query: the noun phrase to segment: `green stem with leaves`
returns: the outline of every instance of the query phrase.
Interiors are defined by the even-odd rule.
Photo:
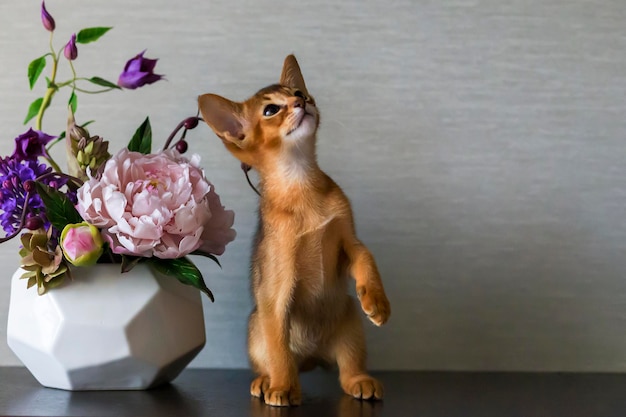
[[[49,55],[52,60],[52,68],[46,91],[43,97],[33,102],[29,110],[25,124],[35,115],[35,129],[41,131],[45,112],[50,105],[55,94],[63,87],[70,86],[72,89],[69,104],[73,113],[76,108],[76,92],[91,94],[98,94],[110,91],[116,89],[121,89],[117,85],[100,77],[82,78],[77,77],[76,72],[71,59],[69,59],[69,63],[72,73],[71,79],[63,82],[57,83],[56,77],[60,58],[65,48],[55,51],[53,44],[53,33],[51,30],[49,44],[50,52],[32,62],[29,66],[29,80],[31,89],[36,82],[42,70],[46,63],[46,59]],[[78,43],[87,43],[94,42],[112,28],[110,27],[91,27],[79,31],[75,40]],[[46,149],[46,154],[44,157],[54,170],[60,173],[62,171],[59,166],[49,154],[48,150],[61,139],[58,139],[50,144]],[[77,87],[77,81],[87,81],[91,83],[105,88],[101,90],[91,91]],[[33,107],[37,102],[39,105],[38,109]]]
[[[58,67],[58,63],[60,51],[58,55],[54,50],[52,43],[53,33],[51,33],[50,38],[50,46],[52,61],[52,68],[51,75],[46,92],[44,96],[36,118],[36,130],[42,130],[42,123],[44,114],[58,88],[55,83]]]
[[[45,112],[58,88],[55,84],[55,81],[57,72],[60,53],[56,55],[52,43],[53,34],[51,32],[50,41],[50,45],[52,60],[52,69],[50,81],[37,115],[35,124],[36,130],[42,131],[42,123]],[[59,166],[49,154],[44,157],[56,172],[63,172]]]

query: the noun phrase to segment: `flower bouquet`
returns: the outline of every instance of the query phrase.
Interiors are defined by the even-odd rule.
[[[87,131],[90,123],[76,122],[79,95],[142,87],[164,78],[154,72],[158,60],[146,58],[143,51],[127,62],[116,83],[100,77],[78,77],[74,63],[79,54],[78,46],[95,42],[109,31],[111,27],[92,27],[78,31],[58,50],[52,45],[56,23],[42,1],[41,17],[44,28],[50,32],[50,51],[29,63],[28,74],[30,89],[42,83],[41,76],[46,67],[51,69],[45,80],[45,93],[30,105],[24,124],[34,121],[34,127],[16,138],[14,154],[0,159],[0,223],[6,234],[0,242],[21,236],[20,267],[13,278],[8,330],[9,345],[43,385],[69,389],[144,388],[174,378],[204,345],[204,324],[199,289],[214,300],[201,272],[186,255],[201,255],[216,261],[236,235],[233,229],[234,213],[224,209],[217,194],[201,168],[199,155],[185,156],[187,131],[197,126],[199,117],[190,117],[181,122],[167,140],[162,151],[153,152],[150,121],[147,117],[129,141],[128,146],[112,156],[104,139]],[[53,100],[58,101],[62,91],[67,91],[67,130],[55,136],[41,131],[44,117]],[[65,141],[68,168],[64,171],[50,154],[51,147]],[[77,361],[73,345],[79,345],[81,351],[101,352],[95,357]],[[58,80],[57,69],[62,64],[69,65],[72,76],[66,80]],[[131,271],[140,271],[138,284],[130,281]],[[158,353],[155,344],[167,345],[167,353]],[[107,381],[93,381],[101,374],[107,375]],[[128,287],[111,289],[114,282]],[[114,316],[119,316],[119,323],[108,322]],[[102,307],[93,304],[102,298]],[[159,324],[148,324],[151,317]],[[104,299],[106,293],[114,299]]]
[[[196,128],[198,117],[185,119],[168,140],[162,152],[152,153],[151,123],[147,118],[129,142],[128,147],[111,156],[108,151],[108,142],[89,133],[85,124],[79,125],[75,120],[79,93],[98,93],[118,89],[133,89],[161,80],[164,76],[153,73],[157,60],[144,58],[145,51],[128,61],[116,84],[99,77],[77,78],[73,63],[78,55],[77,45],[96,41],[111,28],[105,27],[86,28],[73,35],[61,51],[55,52],[52,46],[55,22],[42,3],[42,19],[44,27],[51,32],[51,51],[31,62],[27,71],[31,88],[35,86],[49,60],[52,68],[44,96],[31,103],[25,123],[35,118],[35,127],[15,139],[15,152],[10,156],[0,159],[0,223],[7,234],[1,241],[8,240],[27,230],[22,236],[22,267],[28,271],[23,277],[42,294],[72,275],[71,265],[78,267],[91,266],[98,262],[120,263],[122,272],[126,272],[140,262],[144,262],[164,273],[200,289],[212,298],[200,272],[185,256],[189,254],[204,255],[216,260],[236,234],[232,228],[234,213],[224,209],[211,183],[205,178],[197,155],[187,158],[181,155],[187,151],[186,130]],[[41,131],[42,121],[51,101],[64,88],[70,90],[68,102],[69,115],[67,130],[56,137]],[[49,148],[63,140],[67,144],[68,172],[63,171],[50,155]],[[73,78],[61,82],[56,79],[57,69],[64,55],[72,70]],[[79,83],[85,83],[105,88],[98,90],[88,90]],[[174,135],[183,128],[182,138],[172,145]]]

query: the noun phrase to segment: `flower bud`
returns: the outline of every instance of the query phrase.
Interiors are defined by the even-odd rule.
[[[134,89],[163,79],[163,75],[155,74],[154,69],[158,59],[149,59],[144,57],[145,50],[127,62],[123,71],[118,78],[118,86],[128,89]]]
[[[76,124],[74,117],[70,110],[67,127],[66,144],[68,174],[84,180],[87,179],[87,168],[91,169],[94,174],[111,156],[108,151],[108,142],[97,136],[90,136],[89,132],[84,128]]]
[[[186,141],[182,140],[181,140],[177,142],[175,147],[178,152],[182,154],[186,152],[188,149],[188,144]]]
[[[64,48],[64,55],[67,59],[71,61],[76,59],[78,54],[76,43],[76,34],[73,34],[68,42]]]
[[[15,138],[15,150],[10,157],[19,161],[33,161],[42,156],[47,156],[46,145],[56,137],[50,136],[43,132],[34,130],[32,128]]]
[[[36,188],[36,185],[34,181],[32,180],[29,180],[25,181],[23,186],[25,191],[28,192],[34,192]]]
[[[103,241],[99,230],[94,226],[85,222],[75,224],[70,224],[66,225],[62,232],[61,237],[60,244],[66,259],[75,266],[89,266],[95,264],[103,252]]]
[[[240,164],[242,170],[246,173],[248,173],[252,168],[251,166],[247,164],[242,162],[241,165]]]
[[[25,220],[25,228],[31,230],[37,230],[43,227],[45,225],[44,224],[43,220],[39,217],[31,217]]]
[[[55,22],[53,18],[48,12],[45,7],[45,3],[46,2],[42,1],[41,10],[41,17],[43,25],[45,29],[51,32],[54,31],[55,27]]]
[[[190,117],[184,120],[184,127],[189,130],[193,129],[198,126],[198,121],[199,121],[198,117]]]

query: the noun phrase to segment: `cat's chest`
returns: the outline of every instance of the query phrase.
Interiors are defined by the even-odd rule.
[[[332,239],[334,225],[338,220],[338,215],[334,213],[326,213],[322,212],[313,214],[309,213],[305,216],[285,216],[270,222],[266,222],[263,226],[265,232],[265,236],[271,237],[266,244],[278,244],[282,245],[287,243],[296,249],[309,250],[313,253],[318,252],[323,244]]]
[[[341,245],[340,228],[338,224],[341,220],[337,213],[321,211],[302,216],[290,213],[262,219],[262,231],[257,242],[257,252],[261,255],[255,257],[261,276],[260,282],[275,282],[272,280],[280,278],[280,282],[287,280],[294,283],[293,301],[312,310],[330,294],[337,292],[345,293],[341,287],[345,270],[343,266],[345,259]]]
[[[327,232],[330,226],[336,218],[336,214],[330,213],[323,213],[325,214],[319,215],[307,222],[302,222],[297,229],[298,231],[296,238],[301,240],[322,239]]]
[[[321,295],[329,285],[337,280],[340,268],[338,267],[341,251],[341,241],[336,224],[337,220],[336,216],[332,215],[322,219],[314,225],[306,225],[295,237],[294,244],[295,254],[294,261],[296,274],[300,289],[304,293]]]
[[[296,278],[307,292],[318,292],[329,282],[334,281],[339,274],[341,255],[341,222],[345,221],[346,214],[342,205],[337,203],[339,199],[332,194],[316,195],[312,193],[300,198],[295,197],[288,206],[284,203],[288,200],[282,197],[279,202],[273,201],[274,204],[262,206],[262,215],[264,233],[261,243],[266,253],[271,254],[272,258],[289,270],[293,271]]]

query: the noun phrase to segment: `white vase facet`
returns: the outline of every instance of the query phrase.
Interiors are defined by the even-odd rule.
[[[24,271],[18,268],[12,279],[7,335],[8,345],[41,384],[48,387],[72,390],[146,389],[174,379],[205,345],[205,334],[201,295],[197,289],[180,283],[174,278],[156,273],[141,263],[127,273],[120,273],[120,264],[99,264],[92,267],[72,269],[73,279],[39,297],[35,288],[26,289],[26,280],[19,278]]]

